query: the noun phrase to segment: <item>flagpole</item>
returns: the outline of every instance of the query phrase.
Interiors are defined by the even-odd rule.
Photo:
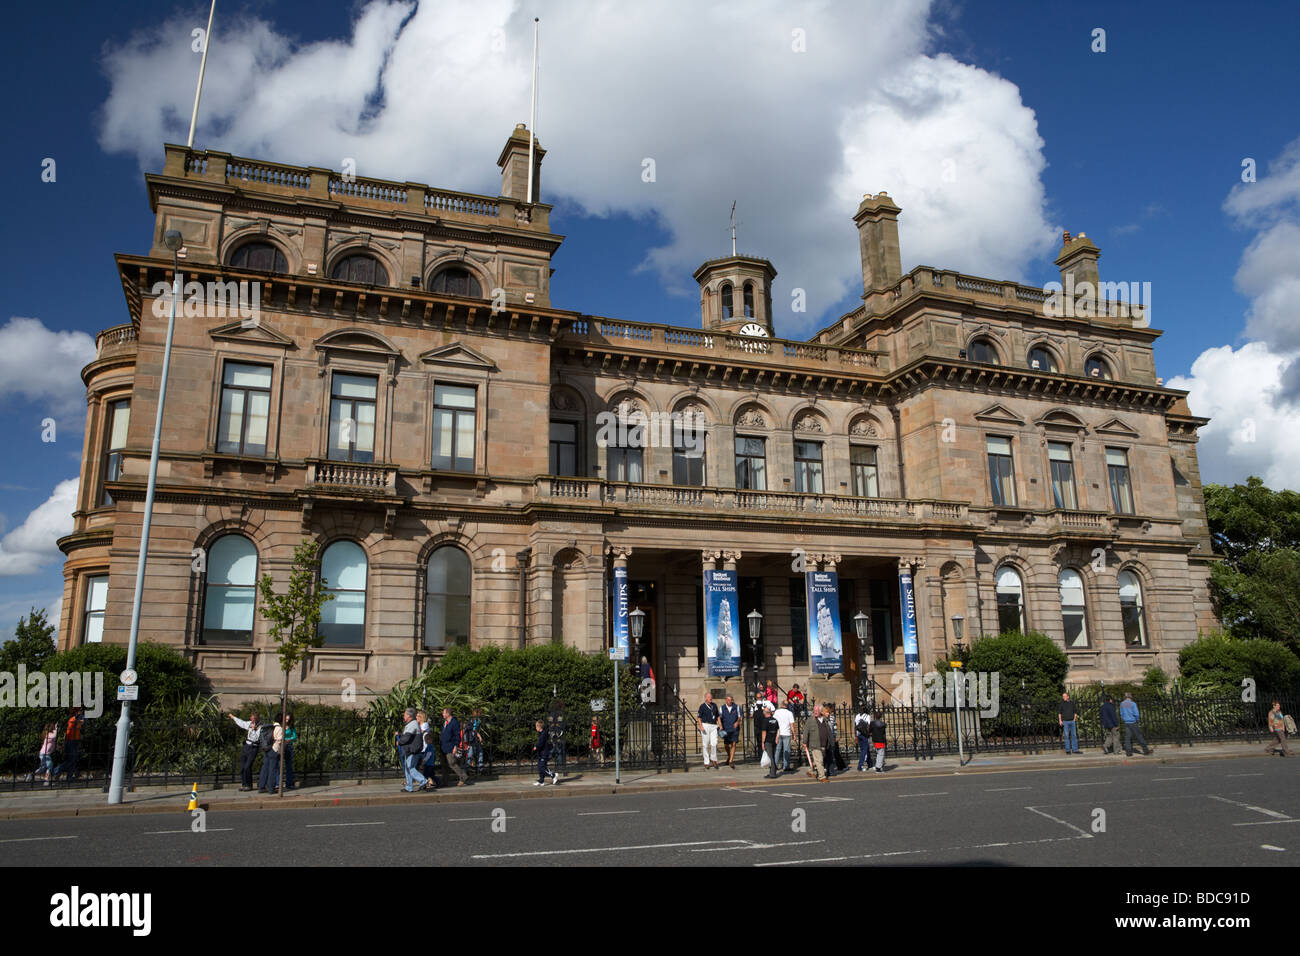
[[[534,167],[536,99],[538,46],[539,18],[535,18],[534,44],[533,53],[533,77],[530,110],[529,133],[528,181],[527,194],[527,200],[530,205],[534,202]]]
[[[212,0],[207,28],[204,38],[204,44],[195,96],[187,141],[187,149],[193,147],[197,116],[205,71],[207,55],[209,47],[216,0]]]

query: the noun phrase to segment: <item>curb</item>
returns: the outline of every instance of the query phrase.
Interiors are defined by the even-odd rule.
[[[761,778],[752,781],[736,780],[722,784],[718,779],[638,784],[603,783],[571,786],[563,789],[553,786],[517,791],[487,789],[480,793],[477,784],[433,796],[422,794],[423,799],[410,799],[414,795],[401,794],[240,799],[199,801],[204,811],[293,810],[343,807],[394,806],[419,803],[429,805],[507,800],[547,799],[558,797],[604,796],[709,789],[786,787],[804,784],[791,780],[797,773],[774,781]],[[1013,773],[1063,769],[1094,769],[1100,767],[1127,766],[1137,758],[1116,759],[1107,756],[1086,755],[1080,761],[1024,755],[1010,759],[1044,761],[1033,765],[1006,765],[947,767],[915,765],[904,776],[913,777]],[[13,820],[174,813],[159,802],[25,810],[0,810],[0,820]],[[1165,764],[1173,762],[1252,758],[1266,756],[1256,752],[1202,753],[1176,751],[1165,755],[1158,752],[1147,763]],[[845,771],[838,777],[861,782],[876,777]],[[176,794],[177,799],[188,798],[188,791]],[[900,770],[908,764],[895,764]]]

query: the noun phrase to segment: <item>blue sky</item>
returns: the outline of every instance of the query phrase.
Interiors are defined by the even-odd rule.
[[[1158,375],[1192,392],[1193,412],[1216,416],[1200,447],[1206,480],[1241,481],[1250,473],[1293,488],[1300,458],[1286,376],[1300,344],[1289,323],[1300,287],[1299,205],[1299,4],[961,3],[912,4],[664,3],[653,16],[622,3],[355,4],[233,3],[220,3],[196,145],[338,169],[341,155],[359,156],[358,173],[496,193],[496,155],[514,123],[526,120],[530,17],[543,17],[539,136],[547,149],[543,199],[557,205],[552,228],[568,237],[554,261],[553,302],[560,307],[642,321],[697,324],[692,266],[728,251],[727,211],[738,200],[742,250],[771,257],[777,270],[777,334],[800,338],[856,305],[861,288],[852,215],[861,192],[885,190],[900,204],[903,268],[921,263],[1040,284],[1053,279],[1061,229],[1086,232],[1102,249],[1102,278],[1153,283]],[[206,21],[207,6],[140,2],[125,6],[84,4],[76,15],[31,4],[10,9],[2,42],[11,85],[0,170],[9,186],[0,341],[0,433],[8,450],[0,476],[0,635],[31,605],[51,606],[62,592],[55,487],[78,473],[84,412],[77,372],[88,336],[128,318],[112,254],[147,250],[152,226],[141,172],[161,168],[163,140],[183,142],[198,63],[187,32]],[[938,191],[925,170],[956,156],[956,188]],[[781,310],[793,286],[808,288],[808,313]],[[640,182],[639,156],[658,158],[658,182]],[[1242,184],[1242,160],[1255,159],[1258,183]],[[43,443],[41,421],[55,418],[58,440]],[[41,182],[45,158],[56,160],[56,182]],[[1094,28],[1105,29],[1106,52],[1092,52]],[[807,49],[796,54],[791,37],[802,28]],[[467,38],[488,38],[478,61]]]

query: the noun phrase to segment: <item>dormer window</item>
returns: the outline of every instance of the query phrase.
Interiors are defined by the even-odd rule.
[[[968,351],[970,361],[982,364],[995,365],[999,364],[997,353],[990,341],[985,338],[978,338],[971,342]]]
[[[381,263],[373,257],[365,254],[354,254],[346,256],[335,263],[331,272],[331,278],[346,282],[381,286],[390,284],[387,271]]]
[[[271,243],[262,241],[252,241],[239,246],[230,257],[229,265],[235,268],[284,274],[288,272],[287,259],[281,250]]]
[[[751,318],[755,317],[754,286],[752,282],[747,282],[743,288],[743,299],[744,317]]]
[[[1108,363],[1102,358],[1098,356],[1091,356],[1085,362],[1085,375],[1089,378],[1108,380],[1112,380],[1112,375]]]
[[[1030,368],[1035,370],[1055,373],[1059,371],[1054,358],[1046,348],[1036,347],[1029,350],[1028,360]]]
[[[467,269],[459,267],[450,267],[440,271],[432,278],[429,288],[433,292],[466,297],[477,298],[482,298],[481,286],[477,280]]]
[[[721,319],[728,320],[734,318],[734,296],[732,284],[725,284],[720,288],[721,312]]]

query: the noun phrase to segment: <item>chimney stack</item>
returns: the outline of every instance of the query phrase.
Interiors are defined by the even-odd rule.
[[[900,280],[902,276],[897,220],[901,210],[883,191],[874,196],[866,194],[853,219],[859,231],[864,293],[890,288]]]
[[[1099,249],[1081,232],[1073,237],[1067,231],[1063,235],[1063,247],[1055,262],[1060,270],[1062,287],[1071,288],[1071,281],[1066,277],[1073,276],[1072,283],[1076,289],[1084,282],[1090,283],[1095,295],[1099,279],[1098,261],[1100,254]]]
[[[522,204],[527,202],[528,174],[529,132],[525,124],[519,123],[504,146],[497,163],[502,170],[501,196],[513,198]],[[540,142],[534,142],[534,202],[540,202],[540,167],[546,151],[541,147]]]

